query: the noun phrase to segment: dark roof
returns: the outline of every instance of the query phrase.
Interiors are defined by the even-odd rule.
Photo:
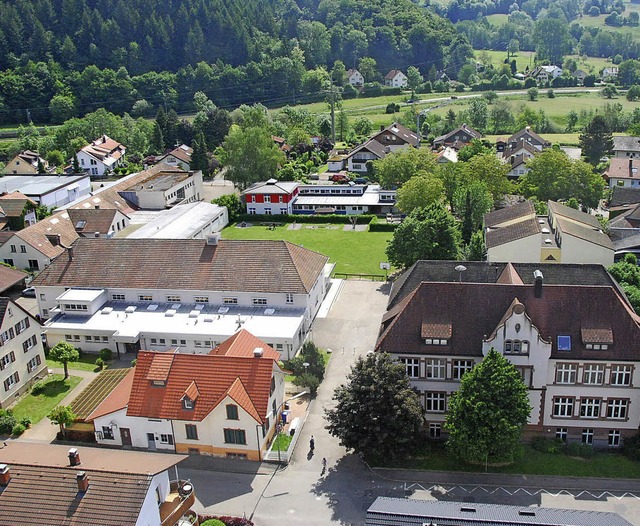
[[[469,135],[473,138],[481,138],[482,134],[481,133],[465,124],[463,124],[456,128],[447,134],[435,138],[433,142],[434,144],[445,143],[448,141],[458,133],[465,133]]]
[[[587,226],[584,224],[578,224],[563,217],[559,217],[557,220],[557,224],[561,232],[594,244],[613,250],[613,245],[610,238],[600,230],[600,227],[596,228]]]
[[[624,136],[613,136],[613,151],[619,150],[626,151],[633,151],[640,152],[640,137]]]
[[[579,285],[602,286],[615,286],[615,282],[603,265],[593,264],[556,264],[534,263],[501,263],[421,260],[417,262],[408,269],[394,282],[391,290],[388,308],[392,308],[412,291],[416,289],[421,282],[456,282],[460,281],[468,283],[497,283],[508,265],[512,267],[518,275],[521,281],[526,284],[534,283],[533,272],[539,269],[543,274],[544,283],[552,285]],[[461,264],[468,269],[461,274],[454,268]]]
[[[404,141],[408,144],[413,146],[417,146],[418,142],[418,138],[417,134],[405,126],[397,122],[395,122],[378,132],[371,136],[371,139],[376,139],[380,136],[386,133],[391,133],[399,139]]]
[[[0,292],[3,292],[8,289],[24,281],[28,275],[27,273],[20,270],[8,267],[4,265],[0,265]]]
[[[436,521],[439,526],[481,526],[489,524],[496,526],[542,525],[547,526],[601,526],[605,524],[609,526],[630,526],[632,525],[616,513],[582,510],[517,506],[460,502],[392,498],[388,497],[378,497],[367,511],[366,526],[384,526],[393,525],[420,526]]]
[[[577,222],[590,226],[599,230],[601,229],[601,224],[595,216],[575,209],[557,202],[552,201],[548,201],[547,205],[552,214],[565,217]]]
[[[611,199],[608,206],[611,208],[640,203],[640,188],[624,187],[614,186]]]
[[[507,139],[508,143],[510,143],[522,140],[528,143],[538,144],[545,147],[551,146],[551,142],[545,139],[532,130],[529,126],[528,126],[517,132]]]
[[[118,239],[81,238],[74,244],[72,260],[66,256],[58,258],[35,278],[33,284],[37,286],[100,287],[142,288],[147,289],[175,289],[177,283],[185,290],[234,291],[272,293],[308,293],[322,273],[328,257],[285,241],[237,240],[220,240],[217,245],[208,245],[204,240],[156,239]]]
[[[76,232],[82,235],[92,235],[97,232],[101,234],[109,234],[117,209],[100,209],[90,208],[88,209],[68,209],[67,212]]]
[[[551,358],[560,359],[620,360],[640,360],[640,349],[637,344],[640,339],[640,320],[614,286],[568,285],[543,285],[541,297],[536,297],[533,284],[520,285],[491,283],[454,283],[422,282],[394,316],[385,317],[376,346],[377,351],[394,353],[425,354],[427,349],[421,336],[423,324],[452,324],[452,334],[447,345],[428,349],[429,354],[482,356],[482,342],[496,330],[504,316],[515,300],[523,304],[527,315],[544,340],[551,343]],[[615,343],[607,350],[587,350],[581,337],[583,329],[607,329],[612,331]],[[560,335],[570,336],[572,343],[571,351],[558,351],[556,338]]]
[[[535,209],[531,201],[524,201],[524,202],[513,205],[485,214],[484,219],[484,223],[486,227],[492,227],[500,224],[529,216],[535,216]]]
[[[536,218],[532,217],[507,226],[493,229],[488,229],[485,235],[485,240],[487,249],[502,245],[508,243],[534,235],[541,233],[541,227]]]
[[[362,150],[368,150],[382,160],[389,152],[389,148],[383,145],[379,142],[374,139],[371,139],[366,142],[360,145],[355,148],[348,154],[347,158],[352,156]]]

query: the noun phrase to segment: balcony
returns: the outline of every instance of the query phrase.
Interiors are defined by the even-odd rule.
[[[193,489],[193,485],[188,481],[170,481],[170,491],[165,500],[160,505],[160,517],[162,526],[172,526],[176,524],[180,518],[188,512],[195,502],[195,493]]]

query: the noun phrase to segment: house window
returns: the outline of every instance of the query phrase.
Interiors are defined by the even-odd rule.
[[[151,338],[150,340],[151,344],[157,344],[157,338]]]
[[[21,245],[20,248],[21,246],[21,253],[25,253],[27,252],[26,247],[25,245]]]
[[[556,430],[555,437],[563,442],[567,442],[568,428],[562,427],[558,427],[560,428],[556,428]]]
[[[611,376],[611,385],[622,386],[627,386],[631,385],[631,381],[632,365],[616,365],[612,367]]]
[[[17,251],[16,245],[12,245],[10,246],[10,250],[12,253],[16,253]]]
[[[34,259],[29,259],[28,262],[29,268],[33,270],[39,270],[39,264],[38,260]]]
[[[236,444],[246,444],[246,435],[244,430],[238,429],[224,429],[224,439],[225,443]]]
[[[225,297],[227,298],[222,298],[223,304],[228,305],[234,305],[238,304],[238,299],[234,297]]]
[[[15,362],[15,355],[13,351],[12,351],[4,355],[0,360],[0,370],[2,370],[12,363]]]
[[[602,400],[594,398],[586,398],[580,400],[580,417],[585,418],[599,418],[601,401]]]
[[[14,260],[12,259],[3,259],[4,263],[10,266],[14,266]]]
[[[7,378],[4,382],[4,389],[5,391],[9,391],[12,387],[18,384],[19,380],[19,376],[18,372],[15,372]]]
[[[420,374],[420,367],[418,358],[401,358],[399,362],[405,365],[406,374],[410,378],[419,378]]]
[[[462,379],[464,374],[469,371],[473,368],[474,364],[473,360],[454,360],[453,365],[453,379],[458,380]]]
[[[34,335],[23,342],[22,347],[23,347],[23,351],[26,352],[37,344],[37,337]]]
[[[568,397],[559,397],[554,399],[553,412],[553,417],[571,417],[573,413],[574,402],[574,398]]]
[[[270,387],[270,396],[272,395],[275,390],[276,385],[275,382],[275,377],[273,377],[271,378]]]
[[[264,195],[264,203],[271,203],[271,196],[269,195]]]
[[[198,437],[197,426],[192,424],[185,424],[185,428],[186,438],[192,440],[198,440]]]
[[[583,379],[583,384],[594,385],[602,385],[604,381],[604,365],[594,364],[585,364],[584,368]]]
[[[425,344],[428,345],[447,345],[448,341],[449,340],[443,339],[438,339],[428,338],[426,339],[425,340]]]
[[[256,208],[254,207],[248,207],[248,209],[247,210],[249,215],[255,215],[256,213]]]
[[[208,303],[209,301],[209,297],[207,296],[196,296],[195,295],[194,300],[196,303]]]
[[[267,299],[265,298],[253,298],[252,302],[254,306],[266,306],[267,304]]]
[[[439,379],[441,380],[446,378],[446,364],[445,360],[437,359],[429,359],[426,363],[426,374],[427,378],[432,379]]]
[[[125,295],[123,294],[112,294],[111,298],[113,299],[111,300],[119,301],[117,300],[124,301],[125,299]]]
[[[608,437],[608,445],[611,447],[618,447],[620,446],[621,434],[620,430],[609,430]]]
[[[625,419],[627,416],[627,411],[629,400],[625,399],[608,399],[607,402],[607,418],[614,419]]]
[[[441,433],[442,427],[440,423],[430,423],[429,426],[429,437],[433,439],[437,439],[441,437]]]
[[[294,295],[290,293],[287,293],[286,296],[286,303],[289,304],[293,304],[294,302]]]
[[[190,410],[192,410],[194,407],[194,401],[189,398],[186,396],[185,396],[182,401],[183,403],[183,409]]]
[[[556,383],[563,384],[572,384],[576,383],[577,368],[577,364],[571,364],[566,363],[562,364],[558,364],[556,371]]]
[[[425,392],[425,399],[426,402],[425,407],[426,412],[444,412],[446,405],[446,393],[442,392]]]
[[[30,360],[27,364],[27,372],[30,373],[41,364],[41,359],[40,355],[36,355],[35,357]]]
[[[171,339],[171,343],[172,345],[176,345],[178,344],[178,340],[176,339]]]
[[[239,420],[238,409],[237,405],[230,404],[226,406],[226,411],[227,419],[234,420]]]
[[[138,297],[139,301],[144,302],[148,301],[152,301],[153,299],[152,295],[150,295],[140,294]]]
[[[114,435],[111,426],[102,426],[102,431],[103,439],[110,440],[114,440]]]
[[[582,432],[582,443],[588,445],[593,445],[594,430],[592,429],[583,429]]]
[[[174,441],[173,440],[173,435],[171,434],[161,434],[160,437],[160,442],[166,444],[173,445]]]
[[[272,215],[272,209],[269,207],[264,209],[264,214],[267,215]]]
[[[168,303],[179,303],[181,300],[180,296],[176,295],[169,295],[166,297]]]

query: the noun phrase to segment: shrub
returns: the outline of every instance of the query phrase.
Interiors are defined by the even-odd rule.
[[[17,423],[16,419],[13,415],[12,410],[4,409],[0,409],[0,434],[7,434],[11,433],[13,428]]]
[[[573,442],[566,444],[565,453],[569,456],[579,457],[584,458],[589,458],[593,457],[594,453],[593,447],[589,445],[576,442]]]
[[[225,523],[220,520],[216,519],[209,519],[200,524],[202,525],[200,526],[226,526]]]
[[[38,395],[42,393],[46,384],[42,381],[37,381],[32,387],[31,394],[34,395]]]
[[[111,361],[113,356],[113,353],[111,349],[107,348],[104,348],[99,351],[100,360],[101,359],[105,362]]]
[[[26,429],[30,428],[31,424],[31,418],[29,417],[24,417],[20,420],[20,424],[22,424]]]
[[[135,367],[137,363],[137,359],[133,359],[131,362],[131,366],[134,367]]]
[[[623,439],[622,451],[625,456],[632,460],[636,461],[640,460],[640,434],[637,434],[631,437]]]
[[[548,453],[556,454],[562,452],[565,446],[564,442],[558,439],[554,438],[553,439],[542,437],[534,437],[531,442],[531,447],[536,450],[541,452]]]
[[[104,368],[104,360],[100,357],[96,359],[95,364],[98,369],[101,370]]]
[[[396,103],[389,103],[386,108],[385,111],[386,114],[392,114],[400,111],[400,105]]]
[[[12,431],[12,435],[16,436],[20,436],[21,435],[25,432],[26,428],[22,423],[17,423],[13,426]]]

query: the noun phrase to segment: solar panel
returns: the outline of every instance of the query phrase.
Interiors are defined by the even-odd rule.
[[[571,337],[562,335],[557,337],[557,346],[559,351],[571,351]]]

